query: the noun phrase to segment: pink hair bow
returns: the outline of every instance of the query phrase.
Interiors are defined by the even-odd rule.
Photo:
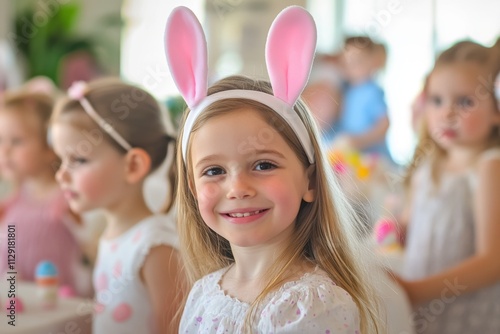
[[[87,88],[87,84],[83,81],[75,81],[68,90],[68,96],[72,99],[79,100],[83,98],[86,92]]]

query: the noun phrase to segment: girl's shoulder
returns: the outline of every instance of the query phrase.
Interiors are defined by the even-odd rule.
[[[415,166],[413,174],[412,174],[410,182],[411,182],[412,186],[417,185],[428,182],[431,178],[432,172],[432,163],[431,159],[427,158],[424,158],[418,161],[418,165]]]
[[[114,238],[108,239],[101,238],[99,241],[99,258],[98,263],[101,268],[113,267],[118,261],[123,271],[135,275],[140,271],[143,266],[146,259],[154,247],[165,246],[178,249],[178,237],[175,231],[167,223],[161,215],[152,215],[140,221],[126,231],[122,234]]]
[[[312,272],[304,274],[299,280],[285,283],[264,305],[258,327],[260,332],[315,332],[319,330],[323,333],[359,333],[360,327],[360,320],[358,307],[349,293],[334,282],[323,270],[317,268]]]
[[[136,248],[134,252],[135,261],[138,268],[142,267],[146,257],[147,257],[152,249],[159,246],[167,246],[175,249],[179,249],[179,243],[178,236],[174,228],[170,225],[167,217],[163,215],[153,215],[138,223],[134,229],[128,233],[128,242],[133,250]]]
[[[484,151],[479,157],[474,167],[469,174],[469,179],[470,185],[472,189],[477,189],[478,184],[480,178],[490,179],[496,176],[500,172],[498,168],[498,163],[500,160],[500,148],[491,148]]]
[[[204,276],[195,282],[192,288],[192,291],[197,291],[201,293],[206,293],[210,291],[220,290],[219,284],[223,275],[232,265],[225,267]]]
[[[147,244],[151,244],[151,246],[162,244],[167,244],[175,249],[179,248],[177,231],[169,216],[161,214],[156,214],[146,218],[138,223],[135,228],[130,231],[129,235],[133,235],[132,238],[136,240],[140,240]]]
[[[120,235],[110,238],[101,237],[99,241],[100,247],[105,248],[114,245],[132,245],[137,248],[152,246],[158,244],[165,243],[175,248],[178,248],[178,238],[176,230],[169,222],[164,215],[151,215],[141,220]]]
[[[196,281],[192,286],[190,290],[187,302],[187,305],[191,306],[193,309],[188,310],[189,312],[206,303],[215,304],[225,309],[224,304],[229,307],[236,305],[242,306],[245,303],[237,302],[237,300],[225,295],[219,284],[223,275],[231,267],[228,266],[206,275]],[[212,312],[220,312],[219,308],[214,308],[209,311]],[[197,307],[193,306],[193,303],[198,305]]]
[[[496,160],[500,160],[500,148],[496,147],[495,148],[491,148],[484,151],[480,156],[478,160],[479,163],[483,163],[486,161]]]

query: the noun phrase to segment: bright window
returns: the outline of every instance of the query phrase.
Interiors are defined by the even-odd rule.
[[[182,5],[192,9],[202,23],[204,18],[204,1],[194,0],[175,1],[139,0],[125,0],[122,11],[122,15],[126,24],[122,36],[121,65],[121,73],[124,78],[143,87],[159,99],[163,99],[169,96],[178,94],[177,89],[169,73],[164,50],[164,33],[166,20],[173,8]]]

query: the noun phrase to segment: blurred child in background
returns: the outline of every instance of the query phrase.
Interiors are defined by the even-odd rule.
[[[322,135],[322,142],[325,144],[329,143],[335,134],[336,129],[334,125],[338,120],[341,107],[343,79],[340,62],[341,54],[331,55],[322,54],[324,55],[316,55],[308,84],[302,93],[302,97],[309,107],[314,116]]]
[[[47,142],[47,129],[53,106],[53,99],[46,93],[23,90],[23,91],[7,93],[0,108],[0,174],[3,180],[11,183],[14,190],[10,197],[0,204],[1,225],[2,233],[6,232],[8,225],[14,225],[16,230],[16,269],[19,279],[33,281],[36,267],[40,261],[49,260],[57,266],[60,284],[69,286],[82,295],[90,295],[90,279],[85,280],[85,266],[79,242],[73,232],[78,230],[81,220],[71,212],[55,179],[55,172],[59,161]],[[4,239],[1,243],[1,272],[7,270],[7,245]]]
[[[56,107],[51,130],[54,148],[62,163],[56,175],[71,208],[76,212],[80,213],[99,208],[103,209],[108,223],[100,240],[97,261],[93,277],[96,299],[93,327],[93,334],[123,333],[174,333],[178,331],[174,319],[183,297],[181,272],[176,250],[178,246],[173,206],[176,182],[175,168],[172,164],[168,171],[170,195],[164,209],[164,214],[153,213],[146,203],[143,188],[146,177],[161,165],[165,159],[174,159],[175,139],[168,134],[163,123],[160,106],[154,98],[141,89],[110,78],[87,83],[74,83],[69,92],[69,96]]]
[[[404,279],[397,278],[416,308],[412,318],[417,333],[439,334],[500,333],[500,268],[498,257],[500,250],[500,225],[498,219],[500,215],[500,114],[497,98],[494,93],[494,82],[500,71],[500,38],[491,49],[469,41],[458,43],[440,55],[426,83],[424,93],[426,105],[422,121],[424,130],[409,171],[408,183],[410,198],[408,214],[409,226],[407,234]]]
[[[389,127],[389,120],[387,114],[387,107],[382,88],[375,82],[374,77],[377,72],[385,63],[386,54],[383,45],[374,43],[369,37],[347,37],[343,53],[343,66],[347,87],[345,88],[343,104],[336,129],[335,141],[341,138],[351,147],[364,153],[372,153],[377,154],[390,160],[390,156],[385,140],[386,133]]]

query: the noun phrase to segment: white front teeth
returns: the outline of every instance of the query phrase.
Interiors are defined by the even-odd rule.
[[[239,213],[233,213],[227,214],[231,217],[237,218],[246,217],[253,215],[255,215],[263,211],[264,210],[258,210],[253,212]]]

